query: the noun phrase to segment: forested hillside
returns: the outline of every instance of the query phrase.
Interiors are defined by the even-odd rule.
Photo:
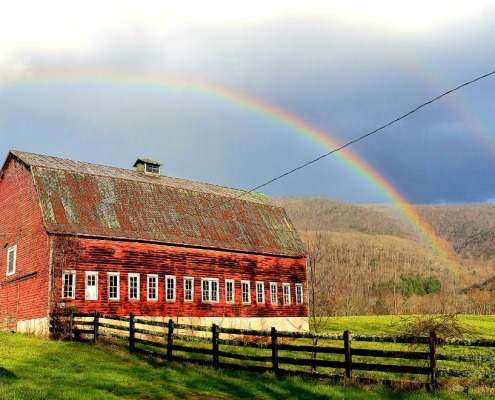
[[[446,238],[452,245],[455,252],[465,258],[484,259],[490,259],[495,260],[495,204],[491,203],[489,204],[453,205],[431,206],[421,206],[417,208],[420,213],[440,235]]]
[[[442,205],[422,205],[414,207],[419,213],[437,233],[446,239],[451,244],[454,251],[458,254],[465,258],[486,259],[495,258],[495,203],[486,203],[482,204]],[[374,205],[369,206],[371,210],[383,212],[392,218],[397,218],[397,211],[393,205]]]
[[[379,209],[375,210],[366,206],[359,206],[330,199],[314,197],[286,197],[276,199],[278,203],[284,207],[292,221],[299,231],[353,232],[374,235],[386,235],[412,239],[417,237],[417,234],[389,213],[385,213]]]
[[[326,312],[336,315],[439,312],[490,313],[495,311],[494,281],[495,277],[495,204],[417,206],[417,211],[437,234],[446,241],[451,250],[447,258],[431,249],[429,242],[413,228],[393,205],[355,205],[328,199],[308,197],[277,198],[278,203],[283,206],[305,242],[309,253],[318,258],[318,290],[325,299]]]

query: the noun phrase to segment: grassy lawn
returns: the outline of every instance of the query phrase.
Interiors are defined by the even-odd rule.
[[[347,329],[352,333],[373,336],[393,336],[397,335],[405,321],[413,319],[415,317],[390,315],[392,316],[363,316],[333,317],[326,320],[321,333],[341,333]],[[463,362],[441,360],[436,364],[440,370],[463,370],[475,380],[465,380],[463,384],[470,386],[477,386],[479,381],[475,381],[484,373],[492,374],[495,367],[495,362],[482,359],[495,359],[495,348],[488,347],[441,346],[438,350],[438,354],[462,357],[475,357],[481,361]],[[457,315],[457,321],[463,332],[462,339],[495,339],[495,316]],[[397,343],[363,342],[355,340],[352,348],[364,348],[377,350],[416,351],[428,351],[428,345],[412,346]],[[383,363],[385,361],[369,357],[353,357],[354,362]],[[399,365],[410,365],[427,366],[428,362],[400,360]],[[391,374],[363,372],[363,376],[374,376],[383,378]],[[395,378],[413,379],[406,376],[395,375]],[[493,378],[489,378],[490,385],[494,385]],[[448,383],[456,382],[456,379],[448,379]],[[439,379],[445,383],[446,379]],[[356,371],[356,375],[362,374]]]
[[[235,372],[179,363],[158,363],[153,359],[129,355],[124,347],[102,343],[95,346],[81,343],[57,342],[0,332],[0,399],[115,399],[119,398],[136,399],[187,398],[192,399],[239,399],[243,398],[274,399],[294,398],[299,399],[463,399],[468,397],[458,393],[441,391],[430,394],[423,390],[407,392],[389,390],[382,386],[357,388],[350,384],[337,386],[299,378],[276,379],[271,373],[259,374]],[[468,398],[491,398],[479,394]]]
[[[323,328],[322,333],[341,333],[345,330],[349,330],[352,333],[357,334],[380,335],[393,335],[397,333],[397,329],[401,324],[405,317],[394,315],[381,315],[379,316],[359,316],[337,317],[332,317],[327,320]],[[495,316],[458,315],[458,320],[465,333],[464,338],[474,338],[495,339]]]

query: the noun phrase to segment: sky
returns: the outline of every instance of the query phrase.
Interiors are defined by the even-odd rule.
[[[155,159],[162,163],[162,174],[248,190],[256,188],[269,196],[312,195],[356,203],[406,202],[420,204],[495,202],[495,75],[488,76],[445,96],[368,137],[266,185],[270,181],[392,121],[449,90],[495,70],[495,1],[277,1],[81,1],[18,1],[3,5],[0,20],[0,152],[4,158],[13,149],[130,169],[138,157]]]

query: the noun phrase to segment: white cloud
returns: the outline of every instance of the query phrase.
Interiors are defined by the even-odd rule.
[[[8,69],[13,76],[29,71],[31,58],[63,56],[77,60],[99,58],[112,42],[134,42],[136,37],[153,43],[156,54],[167,52],[170,61],[190,59],[190,52],[202,48],[204,32],[227,29],[226,34],[242,34],[257,26],[294,20],[316,22],[328,26],[337,25],[348,25],[350,29],[371,30],[397,34],[408,32],[425,34],[431,30],[437,30],[454,25],[480,22],[487,9],[494,6],[492,1],[469,2],[456,0],[448,1],[359,1],[355,0],[339,1],[292,1],[288,0],[239,2],[214,0],[206,1],[139,1],[119,0],[72,2],[56,0],[36,1],[17,0],[3,5],[0,17],[0,62],[4,75]]]
[[[412,31],[415,35],[419,32],[423,33],[433,30],[437,30],[469,21],[473,23],[482,19],[486,10],[491,7],[493,10],[493,3],[489,0],[470,2],[462,0],[438,1],[425,0],[407,1],[378,0],[370,1],[349,0],[344,2],[337,2],[328,12],[339,15],[345,20],[359,24],[378,27],[382,29],[391,29],[395,31]]]

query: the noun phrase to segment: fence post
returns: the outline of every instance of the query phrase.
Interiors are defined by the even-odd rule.
[[[343,335],[344,341],[345,366],[345,374],[347,378],[351,378],[352,376],[352,362],[351,345],[350,334],[348,330],[346,330]]]
[[[134,328],[135,330],[134,323],[134,314],[131,312],[129,316],[129,352],[132,354],[134,352],[135,342],[135,335]]]
[[[316,367],[317,359],[317,352],[318,338],[314,338],[313,341],[313,349],[311,354],[312,364],[311,366],[312,372],[316,372],[317,366]]]
[[[94,313],[93,330],[93,343],[95,344],[98,342],[99,338],[99,314],[96,310]]]
[[[275,375],[278,375],[279,371],[278,370],[278,355],[277,336],[277,332],[275,327],[271,327],[271,337],[272,357],[272,368]]]
[[[172,319],[169,319],[168,326],[167,345],[167,361],[172,361],[173,354],[172,353],[173,347],[172,349],[173,343],[173,339],[174,323]]]
[[[213,364],[215,369],[219,369],[219,353],[218,355],[219,349],[219,336],[218,327],[216,324],[212,324],[212,346]]]
[[[437,381],[436,376],[436,365],[437,359],[436,361],[437,356],[436,352],[437,348],[437,339],[436,332],[432,331],[431,330],[429,338],[429,389],[433,389],[436,385]]]
[[[74,310],[72,309],[70,310],[69,319],[69,340],[72,341],[73,339],[73,335],[74,317]]]

